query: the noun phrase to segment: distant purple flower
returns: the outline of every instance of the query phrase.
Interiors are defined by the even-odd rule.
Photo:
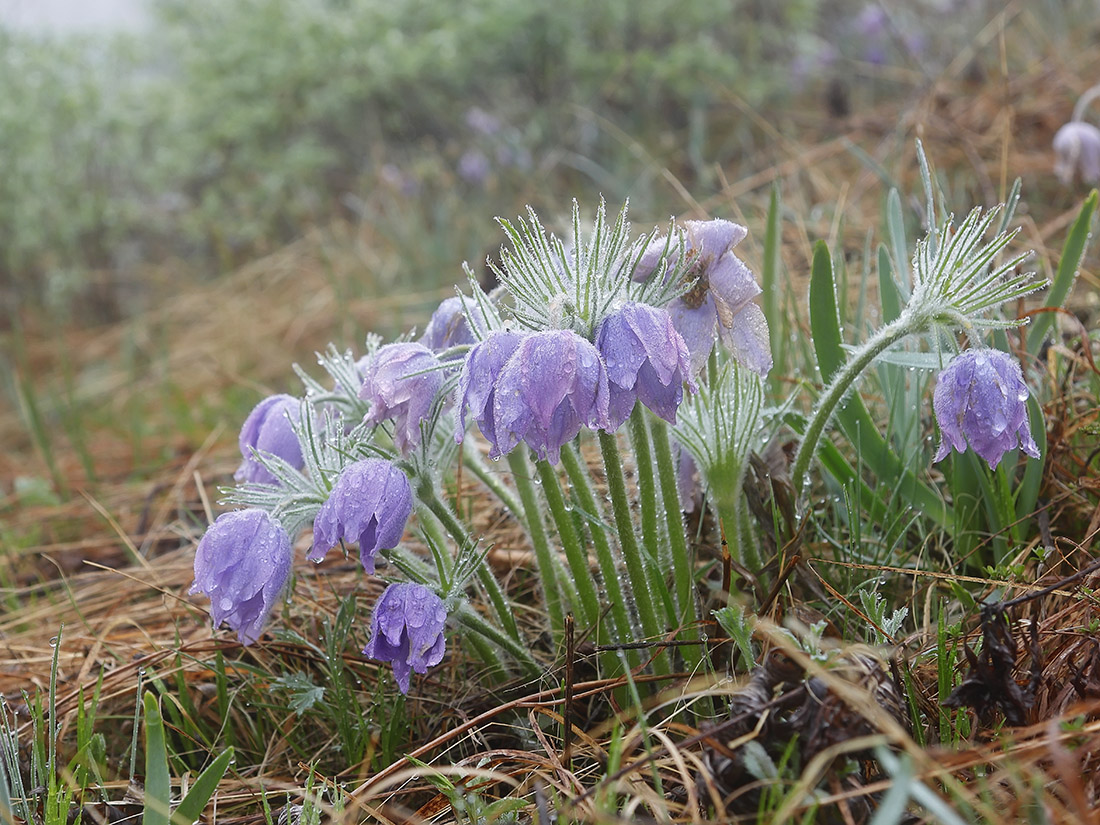
[[[300,412],[300,401],[290,395],[280,394],[267,397],[255,406],[246,419],[239,436],[239,446],[243,459],[234,476],[237,481],[262,484],[275,485],[279,482],[253,455],[253,450],[278,456],[295,468],[301,468],[303,460],[298,439],[294,433],[291,422],[298,422]]]
[[[194,564],[195,580],[189,592],[193,594],[201,592],[211,599],[211,613],[215,626],[224,622],[237,633],[242,644],[248,645],[256,641],[278,597],[289,577],[292,561],[292,547],[288,534],[268,512],[255,508],[224,513],[208,528],[197,548]]]
[[[445,653],[444,629],[447,615],[443,600],[427,586],[411,583],[390,584],[379,598],[371,618],[371,636],[363,651],[364,655],[375,660],[391,662],[395,678],[402,693],[408,694],[411,673],[425,674],[429,668],[439,664]]]
[[[475,106],[467,110],[465,116],[466,125],[472,130],[486,137],[491,137],[500,132],[502,125],[501,120],[496,116],[479,107]]]
[[[609,428],[617,430],[630,414],[637,400],[671,423],[676,422],[676,413],[683,398],[683,385],[687,383],[691,391],[695,390],[687,344],[675,329],[668,311],[631,301],[604,318],[596,332],[596,346],[606,365],[609,390]]]
[[[719,219],[707,221],[684,221],[687,246],[684,281],[694,284],[686,292],[667,307],[676,329],[684,339],[690,353],[693,372],[698,372],[704,366],[717,338],[721,339],[734,358],[761,376],[767,375],[772,363],[768,328],[764,313],[751,300],[762,291],[751,272],[742,261],[733,254],[732,247],[745,237],[747,230],[738,224]],[[658,240],[645,251],[634,274],[636,281],[651,278],[666,241]],[[670,257],[677,251],[670,248]]]
[[[419,342],[436,354],[451,347],[474,344],[478,341],[470,327],[464,308],[471,313],[478,331],[483,334],[488,329],[476,297],[454,297],[446,298],[433,313]]]
[[[487,156],[479,150],[472,149],[465,152],[459,159],[457,169],[458,174],[465,182],[478,186],[483,186],[491,172],[491,165]]]
[[[1054,137],[1053,146],[1056,157],[1054,170],[1056,175],[1065,185],[1069,185],[1073,180],[1075,173],[1079,173],[1083,182],[1091,184],[1100,182],[1100,129],[1089,123],[1078,121],[1071,121],[1060,128]]]
[[[464,360],[456,395],[456,419],[455,440],[460,443],[465,436],[467,410],[471,414],[486,438],[495,444],[495,433],[494,404],[496,383],[505,364],[516,350],[526,333],[510,331],[498,331],[492,333],[470,350]]]
[[[360,561],[367,573],[374,574],[375,558],[379,549],[391,549],[399,543],[412,510],[412,490],[406,475],[391,462],[376,458],[368,458],[349,465],[340,474],[327,500],[321,507],[314,521],[313,532],[314,544],[307,557],[312,561],[320,562],[328,552],[342,540],[360,545]]]
[[[609,390],[606,370],[598,352],[590,342],[570,330],[550,330],[526,335],[501,369],[495,385],[493,404],[494,434],[484,433],[493,445],[489,456],[508,454],[522,439],[540,458],[556,465],[560,457],[560,448],[577,436],[582,426],[609,429]]]
[[[371,402],[371,408],[365,420],[369,425],[376,425],[387,418],[395,421],[394,443],[403,454],[419,445],[421,437],[420,425],[428,416],[444,381],[440,363],[432,351],[420,343],[393,343],[379,348],[364,370],[364,381],[358,396]]]
[[[1026,403],[1029,393],[1017,361],[1002,351],[985,348],[967,349],[955,358],[939,375],[933,398],[934,411],[941,430],[942,439],[933,460],[937,462],[947,457],[952,448],[963,453],[968,445],[994,470],[1005,453],[1018,447],[1029,456],[1039,459],[1040,453],[1030,433]]]

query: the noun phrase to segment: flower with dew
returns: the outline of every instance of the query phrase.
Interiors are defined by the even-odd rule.
[[[969,445],[994,470],[1006,453],[1017,448],[1033,458],[1040,458],[1039,450],[1030,433],[1026,404],[1029,394],[1018,362],[1002,351],[986,348],[967,349],[955,358],[939,375],[933,398],[934,411],[941,430],[942,439],[933,460],[937,462],[947,457],[952,448],[963,453]]]
[[[455,439],[458,444],[463,440],[466,428],[466,415],[468,410],[483,434],[494,447],[495,455],[499,456],[502,452],[495,449],[496,428],[494,415],[496,384],[502,369],[517,349],[525,334],[509,330],[500,330],[492,333],[470,350],[464,360],[457,389],[455,415],[456,420]]]
[[[522,441],[535,451],[537,458],[555,464],[559,461],[561,447],[575,438],[583,427],[609,429],[609,390],[606,368],[595,347],[571,330],[549,330],[524,336],[497,376],[493,391],[493,435],[485,434],[492,444],[491,457],[509,453]]]
[[[418,446],[421,440],[421,422],[428,418],[444,380],[439,361],[431,350],[419,343],[402,342],[385,345],[378,349],[363,371],[364,380],[358,396],[371,402],[371,408],[364,422],[375,427],[385,419],[394,419],[394,443],[403,454]]]
[[[683,398],[684,383],[694,392],[695,388],[687,346],[666,310],[634,302],[627,302],[604,318],[597,329],[595,344],[606,365],[609,391],[609,428],[614,431],[625,421],[638,400],[669,423],[676,423],[676,413]]]
[[[690,353],[693,372],[698,372],[704,366],[716,339],[720,339],[734,358],[761,376],[766,375],[772,364],[768,326],[763,311],[751,300],[762,292],[751,272],[731,249],[748,234],[744,226],[716,218],[709,221],[684,221],[687,248],[682,276],[688,290],[667,306],[675,327],[686,343]],[[640,259],[634,274],[635,280],[646,280],[653,276],[654,268],[665,248],[665,241],[659,240],[652,243]]]
[[[372,659],[391,662],[395,678],[402,693],[407,694],[410,686],[411,673],[425,674],[429,668],[438,665],[444,656],[445,648],[444,629],[448,613],[441,598],[427,586],[413,583],[399,583],[388,586],[376,604],[371,620],[371,636],[363,651],[364,655]]]
[[[329,496],[314,519],[313,536],[314,544],[307,558],[319,563],[328,552],[342,540],[359,544],[361,562],[367,573],[374,574],[375,558],[380,549],[391,549],[399,543],[412,510],[412,491],[407,476],[391,462],[378,458],[367,458],[349,465],[341,472]]]
[[[224,513],[210,526],[199,543],[194,562],[195,581],[189,592],[205,594],[211,601],[211,613],[215,626],[224,623],[237,632],[240,643],[247,645],[256,641],[279,595],[288,581],[292,562],[292,549],[289,535],[266,510],[251,508]]]
[[[469,312],[479,333],[484,335],[487,325],[480,304],[476,299],[454,296],[444,300],[434,312],[419,342],[426,347],[436,353],[458,346],[475,344],[478,339],[470,328],[467,312]]]
[[[270,454],[281,458],[298,470],[303,466],[303,458],[298,438],[292,426],[299,420],[301,401],[289,395],[279,394],[266,398],[254,407],[244,422],[239,437],[239,444],[242,461],[235,474],[234,479],[241,482],[274,485],[280,483],[255,456],[256,452]]]
[[[1100,129],[1090,123],[1076,120],[1063,125],[1054,136],[1053,147],[1056,155],[1054,170],[1055,174],[1063,184],[1070,185],[1075,175],[1079,174],[1083,182],[1093,184],[1100,181]]]

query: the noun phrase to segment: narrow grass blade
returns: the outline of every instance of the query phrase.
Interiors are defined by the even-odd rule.
[[[1093,215],[1097,206],[1098,194],[1095,188],[1085,201],[1065,241],[1055,278],[1048,291],[1046,307],[1060,307],[1066,299],[1075,279],[1077,270],[1084,253],[1088,241]],[[1027,350],[1033,357],[1037,355],[1054,323],[1054,313],[1046,312],[1034,316],[1027,338]]]
[[[148,690],[143,697],[145,728],[145,748],[146,752],[145,769],[145,798],[142,825],[169,825],[170,784],[165,733],[163,721],[155,695]]]
[[[172,815],[172,821],[174,825],[191,825],[198,820],[225,773],[233,757],[233,748],[227,748],[200,774],[188,792]]]
[[[764,251],[761,278],[762,282],[764,311],[768,323],[772,356],[776,375],[785,374],[785,349],[788,327],[790,320],[783,311],[782,298],[783,293],[780,282],[780,253],[781,239],[780,208],[781,204],[778,184],[773,184],[770,197],[764,243]]]
[[[883,323],[889,323],[894,320],[900,315],[903,302],[894,274],[889,252],[885,245],[880,245],[878,249],[878,281]]]

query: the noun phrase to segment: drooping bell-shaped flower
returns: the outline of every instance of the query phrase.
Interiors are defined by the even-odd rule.
[[[342,540],[360,545],[360,561],[367,573],[374,574],[375,558],[380,549],[391,549],[399,543],[412,510],[412,490],[406,475],[391,462],[377,458],[367,458],[349,465],[341,472],[327,500],[321,507],[314,521],[313,534],[314,544],[308,555],[309,560],[320,562],[328,552]]]
[[[494,414],[494,403],[497,380],[503,367],[515,352],[526,333],[511,331],[498,331],[489,335],[470,350],[464,360],[457,390],[455,414],[456,420],[455,436],[456,442],[461,442],[465,436],[467,410],[471,414],[484,436],[496,447],[496,430]],[[496,450],[495,455],[500,455],[502,451]]]
[[[469,311],[474,320],[474,324],[482,334],[486,329],[486,324],[476,299],[455,296],[445,299],[434,312],[419,342],[434,352],[439,353],[451,347],[475,344],[478,340],[471,328],[465,311]]]
[[[371,409],[365,420],[367,424],[377,426],[382,420],[391,419],[395,422],[394,443],[403,454],[421,444],[421,424],[429,415],[444,381],[443,371],[435,354],[421,343],[390,343],[380,348],[366,366],[359,398],[370,401]]]
[[[272,485],[278,484],[278,480],[255,458],[253,451],[271,454],[283,459],[295,468],[301,468],[303,460],[299,441],[293,430],[292,422],[297,423],[300,413],[300,400],[289,395],[280,394],[267,397],[254,407],[244,422],[239,437],[239,445],[243,460],[234,475],[236,481]]]
[[[1076,174],[1080,175],[1082,181],[1088,184],[1100,183],[1100,129],[1088,122],[1074,120],[1062,126],[1057,132],[1053,140],[1053,147],[1055,154],[1055,174],[1065,185],[1069,185]]]
[[[986,348],[973,348],[960,353],[940,374],[934,392],[933,407],[941,432],[942,439],[933,460],[938,462],[948,456],[952,448],[963,453],[969,445],[993,469],[998,465],[1005,453],[1017,448],[1033,458],[1040,458],[1039,450],[1030,433],[1026,404],[1029,394],[1018,362],[1003,351]]]
[[[767,375],[772,363],[768,326],[763,311],[751,300],[762,291],[747,266],[732,252],[732,248],[746,236],[746,228],[729,221],[716,219],[708,221],[684,221],[686,249],[683,280],[693,285],[685,293],[667,306],[674,325],[684,339],[690,353],[693,372],[698,372],[704,366],[716,340],[721,339],[734,358],[761,376]],[[651,244],[640,260],[634,274],[635,280],[644,280],[654,276],[654,269],[665,246],[666,240],[658,240]]]
[[[557,464],[561,447],[576,437],[582,427],[608,429],[609,391],[606,369],[595,347],[571,330],[550,330],[526,335],[498,374],[493,400],[493,421],[495,432],[490,441],[494,444],[489,456],[508,454],[522,441],[535,451],[538,458]]]
[[[683,398],[683,389],[685,382],[691,391],[695,390],[688,348],[682,337],[676,330],[667,310],[629,301],[604,318],[597,329],[595,344],[606,365],[609,390],[609,428],[615,430],[624,422],[638,400],[669,423],[675,423],[677,410]]]
[[[195,581],[189,592],[205,594],[211,601],[211,613],[215,626],[224,623],[237,632],[240,643],[247,645],[257,640],[268,617],[289,577],[292,561],[292,548],[289,536],[279,523],[264,509],[252,508],[223,513],[207,530],[197,548],[194,564]]]
[[[439,664],[445,653],[444,629],[447,617],[447,611],[441,598],[428,587],[413,583],[390,584],[378,600],[371,618],[371,636],[363,651],[365,656],[377,660],[391,663],[395,678],[402,693],[407,694],[410,686],[411,673],[425,674],[429,668]]]

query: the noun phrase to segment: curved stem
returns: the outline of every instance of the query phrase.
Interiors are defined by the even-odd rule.
[[[791,471],[792,482],[796,497],[801,496],[806,473],[817,448],[818,443],[839,402],[851,391],[860,376],[882,352],[908,335],[918,331],[925,325],[913,322],[913,316],[903,311],[898,319],[877,331],[840,370],[825,391],[811,415],[809,425],[798,449]]]
[[[471,439],[466,439],[463,444],[463,463],[493,494],[499,501],[519,519],[523,519],[523,511],[521,505],[512,492],[502,480],[499,473],[493,472],[485,463]]]
[[[1093,100],[1100,98],[1100,84],[1097,84],[1085,91],[1078,100],[1075,105],[1072,115],[1071,121],[1082,121],[1085,110]]]
[[[578,594],[582,621],[586,627],[593,627],[597,623],[600,612],[599,601],[593,580],[587,553],[582,545],[570,512],[567,510],[557,474],[549,462],[541,460],[536,462],[542,489],[560,538]]]
[[[467,603],[463,602],[455,612],[456,620],[464,626],[490,641],[514,657],[523,667],[526,673],[531,676],[536,676],[542,673],[542,669],[524,646],[486,620]]]
[[[577,453],[574,445],[567,445],[561,452],[562,462],[579,505],[592,522],[589,532],[595,549],[614,630],[613,640],[622,643],[631,641],[630,635],[632,628],[629,608],[621,586],[619,568],[602,517],[603,513],[592,487],[587,468]],[[640,661],[638,652],[632,649],[627,651],[628,669],[637,666]]]
[[[658,624],[644,559],[639,546],[631,513],[620,451],[615,434],[599,431],[598,436],[617,530],[628,575],[644,632],[649,639],[658,640],[663,634]],[[667,653],[663,652],[654,657],[654,669],[661,674],[669,672]]]
[[[530,473],[530,465],[526,457],[525,448],[521,447],[513,450],[508,456],[508,461],[523,508],[524,518],[535,555],[540,580],[543,587],[544,600],[550,620],[552,634],[555,645],[561,640],[564,630],[564,614],[557,572],[558,563],[550,544],[543,519],[543,515]]]

